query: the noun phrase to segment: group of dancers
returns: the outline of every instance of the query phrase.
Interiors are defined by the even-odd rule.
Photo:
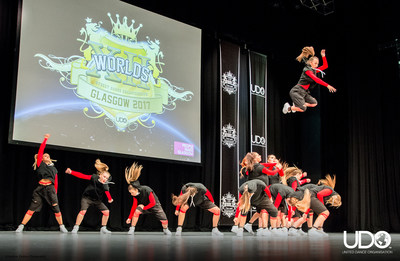
[[[261,156],[256,152],[251,152],[246,154],[241,163],[242,168],[240,172],[241,177],[245,177],[246,181],[239,187],[239,200],[234,221],[235,223],[231,230],[241,237],[245,230],[252,234],[256,234],[252,231],[253,223],[258,219],[258,228],[256,232],[257,236],[300,236],[307,235],[315,237],[325,237],[328,235],[323,230],[323,225],[330,213],[326,206],[340,207],[342,203],[340,195],[334,190],[336,180],[335,176],[326,175],[325,179],[320,179],[316,184],[312,184],[310,179],[306,178],[307,174],[295,166],[289,167],[287,163],[282,163],[277,159],[275,155],[268,155],[266,163],[261,163]],[[247,216],[252,208],[255,208],[255,213],[247,223]],[[308,229],[308,234],[302,230],[302,225],[307,221]],[[314,222],[314,212],[317,217]]]
[[[21,223],[18,227],[15,232],[19,233],[23,232],[25,226],[29,221],[34,213],[40,211],[45,201],[51,206],[62,233],[69,233],[63,223],[62,216],[58,202],[57,194],[58,180],[57,174],[58,172],[54,164],[55,160],[51,159],[49,154],[43,152],[50,134],[46,134],[37,154],[35,156],[35,161],[33,166],[36,171],[39,180],[37,188],[33,192],[32,201]],[[89,207],[94,206],[98,208],[103,215],[100,233],[105,234],[113,233],[107,229],[107,224],[110,212],[108,208],[103,202],[103,195],[106,195],[109,203],[114,202],[108,189],[111,182],[111,177],[108,166],[97,158],[95,164],[98,174],[88,175],[66,168],[66,173],[82,179],[88,180],[89,184],[83,192],[81,202],[81,208],[77,216],[76,221],[71,233],[75,234],[79,232],[79,227]],[[133,235],[140,215],[145,214],[153,214],[161,223],[164,235],[173,235],[168,227],[168,220],[166,215],[155,192],[148,186],[140,184],[138,179],[141,174],[142,166],[134,162],[130,167],[125,169],[125,177],[128,184],[128,191],[133,197],[133,202],[129,216],[125,223],[130,224],[128,234]],[[172,204],[177,206],[175,214],[178,216],[178,227],[175,234],[177,236],[181,235],[186,212],[190,207],[198,206],[213,213],[213,223],[212,236],[224,236],[217,228],[220,216],[220,209],[215,205],[214,200],[209,190],[202,183],[187,183],[182,188],[179,196],[172,195]]]
[[[287,163],[282,163],[273,155],[268,155],[267,163],[261,163],[261,156],[255,152],[249,152],[242,161],[240,175],[247,180],[239,187],[239,200],[234,221],[234,225],[231,230],[239,237],[243,236],[244,229],[253,235],[252,225],[258,218],[258,228],[256,232],[257,236],[268,236],[272,235],[281,236],[297,236],[307,234],[300,228],[306,221],[309,227],[308,235],[317,236],[327,236],[323,229],[323,223],[329,215],[326,205],[337,207],[341,205],[341,197],[334,189],[336,178],[328,175],[316,184],[311,184],[310,179],[306,178],[307,173],[296,167],[289,167]],[[32,201],[21,223],[16,230],[17,234],[22,232],[34,213],[40,211],[45,200],[51,207],[62,233],[69,233],[64,226],[57,196],[58,173],[53,160],[44,150],[50,134],[46,134],[38,152],[35,156],[34,168],[39,178],[38,186],[33,192]],[[81,206],[71,233],[76,234],[89,206],[96,206],[101,212],[102,216],[100,233],[105,234],[113,233],[106,228],[110,212],[108,208],[103,202],[103,195],[105,194],[109,203],[113,202],[109,189],[111,178],[108,166],[97,158],[95,165],[97,174],[87,175],[67,168],[65,173],[90,181],[82,195]],[[128,186],[128,190],[134,199],[129,216],[125,223],[130,224],[128,234],[133,236],[140,214],[153,214],[161,223],[164,235],[173,235],[168,227],[168,219],[155,192],[148,186],[140,184],[139,179],[143,167],[135,162],[125,170],[125,176]],[[172,194],[172,204],[176,207],[175,214],[178,218],[178,226],[174,236],[181,236],[186,213],[189,208],[197,206],[212,213],[212,236],[223,236],[218,227],[221,212],[209,190],[202,183],[188,183],[183,186],[179,195]],[[247,223],[247,216],[253,206],[257,210]],[[313,212],[318,216],[313,223]]]
[[[282,164],[274,155],[268,155],[266,163],[261,163],[261,157],[258,153],[252,152],[246,155],[241,164],[242,168],[240,172],[241,177],[246,177],[246,181],[239,187],[239,201],[232,229],[239,237],[243,235],[244,229],[253,234],[252,225],[258,219],[258,227],[256,234],[260,236],[279,235],[286,235],[297,236],[306,234],[301,228],[306,221],[308,225],[308,235],[317,236],[327,236],[323,229],[324,221],[328,218],[329,212],[325,205],[336,207],[341,206],[341,196],[334,190],[336,177],[328,175],[316,184],[311,184],[309,179],[305,178],[307,174],[295,166],[289,167],[287,163]],[[51,158],[44,150],[47,141],[50,135],[46,134],[37,154],[33,166],[39,177],[39,184],[33,192],[32,201],[21,223],[15,231],[21,233],[34,213],[40,211],[44,200],[50,205],[60,226],[60,231],[64,233],[68,232],[63,223],[57,196],[57,171]],[[306,64],[298,82],[289,92],[293,105],[285,103],[283,113],[305,112],[308,107],[317,107],[317,100],[310,95],[310,91],[316,83],[327,87],[330,92],[336,92],[336,89],[316,76],[328,67],[324,49],[321,53],[323,64],[318,68],[319,59],[315,56],[314,47],[304,47],[301,54],[295,59]],[[98,174],[88,175],[67,168],[66,173],[82,179],[88,180],[89,184],[84,191],[81,200],[81,209],[77,216],[75,225],[70,233],[77,233],[88,208],[93,205],[98,208],[103,215],[100,232],[104,234],[112,233],[106,228],[110,212],[108,208],[102,201],[104,193],[110,203],[114,202],[108,189],[111,179],[108,166],[97,158],[95,164]],[[162,224],[164,235],[171,235],[168,225],[168,219],[154,191],[146,185],[141,185],[138,179],[141,173],[142,166],[134,163],[124,171],[129,192],[133,197],[133,204],[126,223],[131,225],[128,234],[133,234],[140,215],[145,214],[154,214]],[[189,208],[197,206],[212,213],[212,236],[220,236],[224,235],[218,229],[218,224],[220,217],[220,209],[215,203],[210,191],[201,183],[187,183],[182,188],[179,196],[172,195],[172,204],[176,206],[175,214],[178,218],[178,225],[175,235],[181,236],[186,213]],[[246,224],[247,216],[253,207],[256,212]],[[314,222],[314,212],[317,217]]]

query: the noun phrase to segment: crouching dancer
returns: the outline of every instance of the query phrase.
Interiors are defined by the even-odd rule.
[[[200,208],[205,209],[212,213],[213,213],[213,217],[212,222],[213,223],[212,236],[224,236],[217,228],[220,217],[220,209],[215,205],[214,200],[211,194],[207,188],[203,184],[199,183],[187,183],[182,187],[181,192],[179,196],[172,194],[172,202],[176,207],[175,215],[179,216],[178,217],[178,227],[176,231],[176,236],[181,236],[182,231],[182,227],[184,222],[187,210],[191,207],[199,206]]]
[[[128,190],[133,197],[133,202],[129,217],[126,221],[127,224],[132,224],[128,232],[129,235],[134,235],[136,225],[141,214],[154,214],[161,223],[163,228],[164,235],[172,235],[168,227],[168,220],[164,211],[160,203],[158,198],[155,193],[151,188],[147,186],[141,185],[138,179],[141,173],[143,166],[138,164],[134,162],[130,168],[126,168],[125,173],[126,180],[128,184]]]

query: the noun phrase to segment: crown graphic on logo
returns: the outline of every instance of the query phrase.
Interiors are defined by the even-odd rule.
[[[143,25],[141,24],[136,28],[133,27],[135,22],[132,18],[131,23],[130,27],[128,25],[126,16],[123,17],[123,23],[121,23],[119,18],[119,14],[116,14],[116,22],[114,22],[110,13],[106,14],[108,15],[112,24],[113,28],[111,32],[111,33],[119,38],[130,41],[132,41],[137,42],[136,37],[138,33],[138,32]]]

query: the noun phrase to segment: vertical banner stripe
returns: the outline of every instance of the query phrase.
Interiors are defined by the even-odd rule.
[[[267,152],[267,118],[266,120],[267,110],[266,96],[267,94],[266,90],[267,78],[267,57],[264,55],[249,51],[250,91],[250,117],[251,151],[257,152],[262,156],[263,162],[266,162]]]
[[[221,86],[220,93],[221,133],[220,156],[220,206],[221,212],[220,225],[232,225],[238,199],[239,159],[238,160],[239,144],[238,140],[239,134],[239,94],[238,90],[239,86],[240,47],[228,42],[220,41],[220,68]]]

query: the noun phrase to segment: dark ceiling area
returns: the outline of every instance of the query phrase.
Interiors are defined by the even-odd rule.
[[[334,0],[272,0],[258,1],[252,0],[235,2],[231,1],[192,1],[188,2],[174,1],[147,1],[125,0],[123,1],[157,13],[203,29],[205,33],[212,34],[219,38],[225,39],[262,53],[275,55],[282,53],[293,48],[297,50],[305,45],[339,44],[347,34],[351,34],[356,30],[369,33],[369,37],[377,38],[377,44],[384,44],[394,40],[400,36],[398,25],[400,5],[399,1],[389,0],[356,1]],[[326,10],[309,8],[311,4],[326,6]]]

